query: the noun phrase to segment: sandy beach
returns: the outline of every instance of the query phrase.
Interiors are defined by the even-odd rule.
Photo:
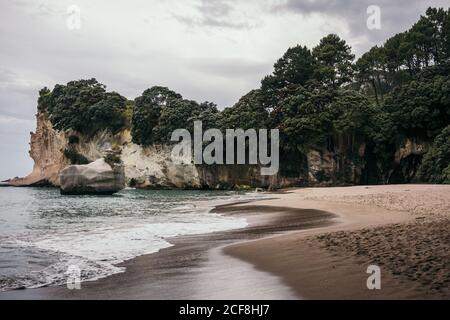
[[[213,211],[226,215],[245,216],[250,224],[248,228],[210,234],[170,238],[174,246],[124,262],[126,272],[91,282],[83,282],[81,290],[69,290],[64,286],[10,291],[0,293],[0,299],[397,299],[448,299],[450,279],[450,186],[424,185],[392,185],[388,186],[369,186],[289,189],[269,194],[269,199],[218,206]],[[367,290],[367,266],[374,264],[381,268],[381,290]]]
[[[450,186],[422,185],[392,185],[388,186],[369,186],[295,189],[287,191],[272,200],[259,202],[259,206],[282,204],[286,207],[314,208],[331,212],[338,215],[338,223],[327,227],[290,233],[279,236],[229,246],[224,249],[226,253],[252,263],[259,269],[279,275],[286,283],[303,297],[314,299],[450,299]],[[377,265],[381,268],[382,290],[368,290],[366,284],[368,274],[366,273],[368,265]]]

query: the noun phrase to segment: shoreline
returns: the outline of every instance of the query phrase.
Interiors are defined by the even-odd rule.
[[[395,185],[391,186],[374,186],[286,189],[268,194],[269,198],[242,201],[214,206],[212,212],[227,215],[245,217],[249,224],[246,228],[191,236],[180,236],[168,239],[172,246],[155,253],[137,257],[117,265],[127,267],[125,272],[90,282],[82,282],[82,290],[69,290],[64,286],[60,286],[0,292],[0,299],[287,299],[450,299],[446,293],[427,291],[421,282],[412,280],[393,273],[388,267],[382,266],[382,290],[368,290],[366,286],[368,263],[375,263],[363,255],[359,256],[350,251],[342,250],[342,243],[349,243],[367,249],[367,242],[360,246],[355,235],[362,230],[376,230],[392,226],[402,226],[449,218],[450,186]],[[434,200],[427,202],[430,207],[416,206],[414,210],[396,210],[395,206],[402,202],[394,195],[403,196],[406,192],[413,191],[406,198],[414,208],[414,202],[423,201],[419,193],[432,188]],[[443,193],[443,200],[436,201],[439,192]],[[433,228],[424,232],[426,241],[429,233]],[[442,255],[446,253],[439,251],[432,254]],[[387,197],[387,203],[380,201]],[[445,276],[441,284],[446,284]]]
[[[261,238],[283,232],[332,224],[335,215],[317,210],[308,210],[278,207],[253,208],[254,199],[218,205],[211,211],[216,213],[246,217],[249,225],[245,228],[204,234],[172,237],[167,239],[172,245],[157,252],[136,257],[117,265],[119,267],[125,267],[126,271],[93,281],[81,282],[81,290],[69,290],[64,286],[55,286],[0,292],[0,300],[5,299],[259,299],[263,300],[274,299],[297,299],[302,298],[276,276],[266,272],[255,270],[252,265],[224,254],[222,249],[230,244]],[[234,209],[235,204],[241,206],[239,210]]]

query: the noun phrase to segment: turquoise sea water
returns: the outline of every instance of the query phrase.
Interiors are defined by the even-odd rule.
[[[21,188],[1,187],[0,192],[0,290],[60,284],[66,282],[68,267],[74,265],[81,269],[81,280],[93,280],[125,270],[115,265],[125,260],[144,254],[152,253],[171,245],[165,238],[181,235],[205,233],[246,227],[245,219],[214,214],[209,211],[216,204],[261,197],[261,194],[218,191],[184,191],[178,190],[168,191],[127,189],[111,196],[62,196],[56,188]]]

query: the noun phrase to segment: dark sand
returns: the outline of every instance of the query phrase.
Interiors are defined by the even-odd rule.
[[[318,210],[263,206],[244,204],[237,208],[233,205],[218,206],[215,211],[219,213],[238,215],[247,217],[250,224],[247,228],[225,232],[183,237],[176,237],[168,240],[175,245],[162,250],[157,253],[141,256],[123,263],[126,268],[125,272],[91,282],[82,282],[80,290],[70,290],[63,286],[50,287],[9,291],[0,293],[0,299],[296,299],[300,298],[299,294],[284,284],[278,276],[256,270],[252,265],[222,253],[222,248],[227,245],[248,240],[258,239],[267,236],[279,234],[283,232],[331,225],[335,216],[330,213]]]

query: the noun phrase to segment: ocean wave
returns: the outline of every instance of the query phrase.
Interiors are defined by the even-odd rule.
[[[54,228],[51,232],[22,234],[2,241],[0,246],[7,244],[11,246],[36,250],[51,258],[47,266],[20,274],[8,275],[0,275],[0,291],[22,288],[32,288],[44,286],[64,284],[67,279],[66,272],[70,266],[76,266],[81,272],[80,281],[92,281],[125,271],[125,268],[116,266],[122,262],[143,255],[157,252],[172,245],[167,239],[172,237],[216,232],[247,227],[246,219],[238,217],[224,216],[209,212],[215,205],[263,197],[261,194],[228,194],[215,197],[211,200],[199,198],[195,200],[189,199],[180,204],[175,198],[171,203],[170,211],[150,216],[145,219],[140,218],[133,220],[132,215],[126,219],[120,219],[109,217],[102,217],[103,223],[93,227],[86,223],[76,223],[73,232],[69,232],[70,224]],[[168,202],[161,202],[159,206],[163,207]]]

